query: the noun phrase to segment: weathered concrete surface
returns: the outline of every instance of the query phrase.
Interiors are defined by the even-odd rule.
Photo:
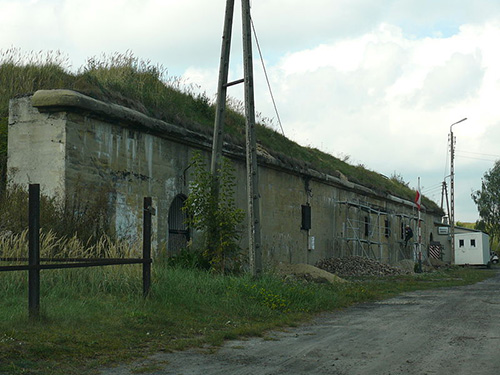
[[[398,297],[375,303],[364,304],[339,312],[322,315],[311,324],[283,332],[274,332],[264,338],[230,341],[214,354],[205,353],[198,350],[166,354],[158,354],[143,362],[100,371],[102,375],[129,375],[147,365],[157,365],[157,371],[140,373],[188,375],[200,374],[265,375],[277,374],[384,375],[406,374],[415,375],[430,374],[449,375],[493,375],[499,373],[498,350],[500,343],[500,299],[497,294],[500,284],[500,272],[495,278],[470,286],[407,293]]]
[[[66,144],[66,113],[49,113],[41,114],[31,106],[29,97],[23,97],[9,103],[8,157],[9,177],[15,183],[26,185],[30,183],[40,183],[43,191],[52,196],[65,194],[65,176]]]

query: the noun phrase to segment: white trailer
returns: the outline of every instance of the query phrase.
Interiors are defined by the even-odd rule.
[[[487,265],[490,261],[490,256],[489,235],[479,231],[477,232],[455,233],[455,264],[460,265]]]

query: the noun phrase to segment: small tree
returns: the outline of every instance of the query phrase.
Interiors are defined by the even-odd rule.
[[[224,272],[227,260],[236,255],[241,250],[238,243],[241,235],[240,226],[245,216],[244,211],[236,207],[234,199],[234,192],[235,184],[234,169],[228,160],[223,158],[220,174],[218,199],[215,193],[216,182],[213,176],[209,171],[199,152],[193,156],[192,165],[194,169],[194,178],[190,186],[190,193],[183,208],[187,214],[187,225],[203,233],[204,245],[203,255],[211,264],[213,269]]]
[[[482,188],[472,193],[472,200],[476,203],[478,210],[484,229],[490,236],[490,244],[497,242],[500,237],[500,161],[496,161],[494,167],[484,174],[482,182]]]

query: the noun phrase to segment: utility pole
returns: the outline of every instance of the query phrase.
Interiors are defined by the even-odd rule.
[[[467,117],[461,120],[454,123],[450,125],[450,161],[451,159],[450,166],[450,200],[451,210],[450,214],[451,228],[451,264],[453,265],[455,262],[455,220],[454,187],[454,156],[455,136],[454,138],[452,127],[457,124],[467,120]]]
[[[442,190],[441,205],[441,209],[443,209],[443,203],[444,197],[446,200],[446,205],[447,211],[446,211],[448,219],[449,221],[450,217],[450,208],[448,196],[449,196],[448,193],[446,181],[443,181]]]
[[[262,270],[261,247],[260,216],[260,208],[259,204],[260,198],[258,187],[258,175],[257,150],[255,128],[255,113],[254,90],[253,73],[252,50],[251,18],[250,11],[250,0],[242,0],[243,51],[244,57],[244,74],[245,80],[244,84],[245,100],[246,130],[246,148],[247,170],[247,184],[248,204],[249,236],[250,263],[253,275],[256,276],[260,274]]]
[[[216,199],[218,199],[220,162],[222,156],[223,134],[223,128],[225,116],[227,87],[244,82],[246,129],[246,155],[247,177],[248,217],[249,247],[249,253],[251,273],[255,276],[259,275],[262,269],[260,215],[258,180],[257,151],[255,129],[255,108],[253,74],[251,20],[249,0],[242,0],[242,20],[243,42],[244,78],[233,82],[228,83],[228,78],[232,25],[234,10],[234,0],[227,0],[224,27],[219,74],[216,115],[214,127],[211,167],[211,172],[215,180],[215,189]]]
[[[211,166],[211,172],[215,180],[216,190],[215,194],[218,196],[218,180],[222,154],[223,136],[223,130],[225,118],[226,102],[228,82],[228,78],[230,55],[231,42],[234,7],[234,0],[227,0],[226,5],[223,36],[220,61],[218,87],[217,92],[216,109],[214,129],[212,153]]]
[[[422,271],[422,241],[421,220],[421,208],[420,201],[417,201],[418,217],[418,269],[420,274]],[[418,195],[418,199],[420,199],[421,190],[420,187],[420,177],[418,177],[418,191],[417,189]]]

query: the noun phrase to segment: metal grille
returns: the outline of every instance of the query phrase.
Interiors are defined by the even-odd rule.
[[[186,215],[182,209],[186,197],[182,195],[179,195],[174,198],[169,210],[168,220],[169,230],[168,251],[172,254],[177,254],[182,249],[186,247],[190,237],[189,228],[186,223]]]

